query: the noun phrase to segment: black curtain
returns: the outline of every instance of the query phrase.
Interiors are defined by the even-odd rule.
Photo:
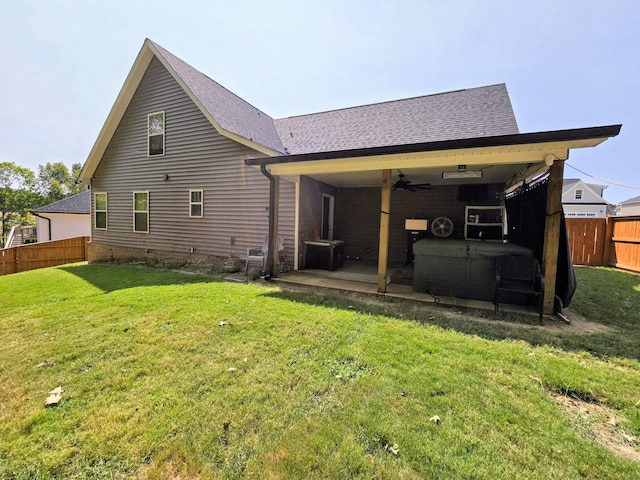
[[[548,187],[548,178],[531,186],[524,188],[508,197],[505,201],[509,231],[509,241],[532,249],[537,260],[542,263],[546,214],[546,203]],[[563,308],[569,305],[576,288],[576,279],[571,258],[564,216],[562,212],[561,220],[555,293],[556,298],[560,300]]]

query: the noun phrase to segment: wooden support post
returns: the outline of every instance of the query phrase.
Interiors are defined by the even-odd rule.
[[[386,284],[388,256],[389,228],[391,201],[391,188],[392,184],[391,179],[392,170],[383,170],[382,175],[381,202],[380,222],[379,243],[378,274],[378,292],[382,293],[386,292]]]
[[[544,241],[543,256],[543,263],[542,267],[545,278],[545,288],[543,300],[543,310],[544,314],[550,315],[554,313],[554,304],[556,281],[556,276],[558,264],[558,255],[562,214],[562,192],[564,161],[559,160],[555,160],[549,169],[550,175],[547,193],[546,215]]]

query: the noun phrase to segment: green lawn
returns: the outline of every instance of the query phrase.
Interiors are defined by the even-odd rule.
[[[627,435],[630,450],[640,452],[633,436],[640,436],[640,276],[607,269],[578,269],[579,287],[572,308],[609,328],[606,332],[576,335],[565,329],[546,329],[516,318],[509,322],[486,315],[478,319],[443,308],[428,308],[405,302],[366,304],[345,296],[282,291],[272,285],[228,283],[219,278],[122,265],[73,265],[0,277],[0,479],[67,478],[453,478],[457,479],[534,478],[640,478],[640,463],[601,446],[589,416],[575,416],[556,401],[561,396],[615,413],[617,431]],[[58,407],[44,408],[48,392],[59,385],[65,390]]]

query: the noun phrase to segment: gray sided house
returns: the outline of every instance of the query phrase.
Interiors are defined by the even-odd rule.
[[[563,166],[571,148],[592,147],[619,133],[620,125],[520,134],[505,85],[501,84],[279,119],[273,119],[156,44],[146,39],[78,178],[91,187],[92,223],[91,260],[134,257],[208,256],[225,257],[232,252],[243,258],[247,248],[261,245],[266,235],[271,245],[284,236],[284,256],[270,254],[267,264],[267,275],[276,274],[281,260],[292,270],[318,265],[310,261],[311,251],[340,252],[337,264],[320,262],[325,268],[337,268],[345,256],[369,261],[377,265],[378,290],[384,293],[389,266],[408,262],[410,248],[407,228],[422,224],[421,241],[508,241],[509,234],[501,212],[506,194],[543,175],[549,175],[548,218],[540,244],[541,262],[548,276],[556,276]],[[553,308],[554,280],[545,295],[545,309]]]

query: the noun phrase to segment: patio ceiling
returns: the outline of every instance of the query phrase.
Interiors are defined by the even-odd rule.
[[[555,159],[567,160],[570,149],[593,147],[618,134],[621,125],[611,126],[465,139],[418,144],[378,147],[363,149],[251,159],[246,160],[247,165],[265,164],[273,176],[294,176],[303,175],[340,188],[375,186],[380,186],[382,170],[392,170],[394,180],[401,171],[413,183],[430,183],[434,185],[452,185],[474,183],[504,183],[509,186],[546,169]],[[442,179],[442,172],[458,172],[463,165],[467,170],[482,171],[482,177],[470,179]]]

